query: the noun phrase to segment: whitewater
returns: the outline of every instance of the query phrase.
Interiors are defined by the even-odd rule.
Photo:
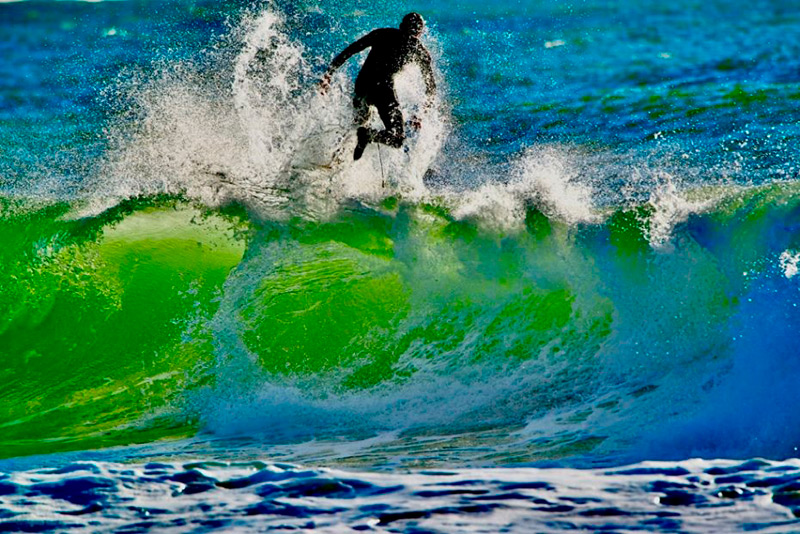
[[[525,3],[503,6],[440,2],[415,6],[391,2],[374,11],[352,3],[148,3],[21,2],[1,3],[0,140],[0,532],[250,532],[294,530],[393,532],[634,532],[800,531],[799,417],[800,189],[797,179],[800,45],[781,39],[800,22],[790,3],[768,2],[733,18],[722,3],[654,8],[638,2]],[[433,55],[438,90],[435,108],[425,111],[421,72],[411,65],[395,80],[404,115],[423,118],[402,149],[372,145],[353,163],[352,86],[357,60],[337,73],[326,95],[317,86],[328,63],[346,44],[375,27],[393,26],[412,8],[430,21],[423,40]]]

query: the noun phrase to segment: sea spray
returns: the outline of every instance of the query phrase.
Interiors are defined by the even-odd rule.
[[[406,117],[420,115],[426,126],[419,132],[408,126],[410,139],[404,150],[372,147],[360,163],[351,162],[355,128],[352,122],[351,83],[339,76],[329,93],[322,95],[317,84],[320,75],[313,70],[305,48],[286,33],[281,14],[268,10],[245,16],[229,37],[240,47],[234,57],[221,53],[204,56],[204,64],[182,63],[156,66],[156,75],[133,74],[120,85],[128,97],[119,100],[132,108],[110,129],[111,147],[95,176],[83,187],[94,213],[112,204],[110,200],[161,193],[182,194],[214,207],[237,201],[268,218],[287,218],[299,215],[313,219],[333,216],[340,202],[355,198],[377,200],[399,194],[419,199],[427,193],[422,179],[437,156],[448,131],[447,120],[441,113],[441,98],[431,110],[421,110],[423,85],[418,71],[412,67],[399,74],[397,84]],[[211,67],[224,73],[209,79],[202,73]]]

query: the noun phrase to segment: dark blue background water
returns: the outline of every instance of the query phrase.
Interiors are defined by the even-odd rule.
[[[439,65],[445,79],[458,142],[500,163],[527,146],[546,143],[578,144],[584,151],[611,154],[625,164],[585,170],[614,178],[631,171],[628,162],[675,168],[689,182],[730,178],[740,182],[793,177],[797,174],[798,105],[800,101],[800,8],[792,1],[679,1],[662,4],[621,1],[529,2],[387,2],[376,4],[357,2],[279,2],[294,38],[306,44],[308,56],[321,69],[344,45],[375,26],[395,25],[403,13],[414,8],[425,14],[438,47]],[[85,178],[108,145],[105,129],[110,120],[130,112],[130,103],[119,88],[132,75],[144,76],[156,66],[187,60],[210,77],[231,75],[220,68],[220,57],[236,51],[237,43],[226,36],[244,13],[260,7],[241,2],[24,2],[0,4],[0,183],[5,188],[46,182],[46,190],[71,190]]]

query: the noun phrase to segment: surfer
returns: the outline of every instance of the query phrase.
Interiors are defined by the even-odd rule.
[[[403,18],[399,28],[383,28],[374,30],[350,45],[335,57],[320,83],[323,94],[329,88],[332,74],[351,57],[367,48],[371,49],[356,79],[353,103],[355,111],[355,124],[359,126],[357,133],[357,144],[353,156],[354,161],[360,159],[366,146],[373,141],[399,149],[405,140],[404,120],[395,91],[393,78],[407,63],[416,62],[420,67],[424,80],[427,98],[425,109],[432,107],[435,84],[430,53],[419,40],[425,25],[423,18],[417,13],[409,13]],[[385,128],[381,131],[366,127],[371,107],[376,107]],[[410,123],[416,130],[422,126],[419,117],[414,117]]]

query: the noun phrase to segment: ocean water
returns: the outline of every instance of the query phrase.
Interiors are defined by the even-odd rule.
[[[571,530],[687,532],[800,531],[800,312],[800,128],[800,7],[789,1],[626,1],[454,2],[175,2],[0,1],[0,532],[180,532],[321,530],[331,532],[555,532]],[[422,125],[400,150],[370,145],[359,162],[349,161],[355,143],[350,100],[359,57],[340,70],[326,95],[316,86],[329,61],[346,45],[374,27],[395,26],[410,9],[423,13],[439,89],[434,109],[424,111],[421,76],[412,66],[397,78],[404,115],[421,115]]]

